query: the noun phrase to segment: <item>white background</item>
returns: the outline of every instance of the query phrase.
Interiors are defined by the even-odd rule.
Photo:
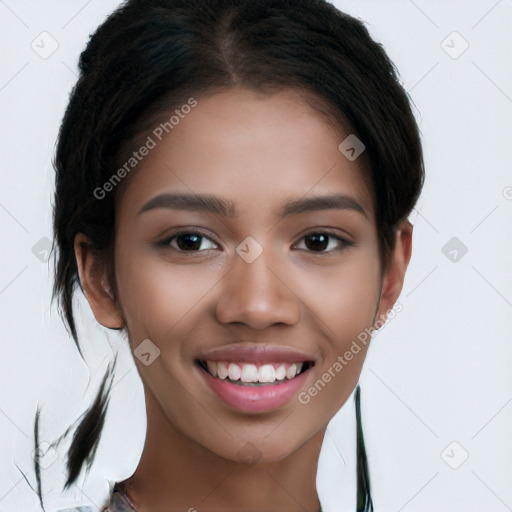
[[[512,199],[512,1],[338,0],[334,5],[366,21],[372,36],[381,42],[400,72],[403,84],[412,96],[423,137],[427,176],[423,195],[411,219],[415,226],[413,256],[400,300],[404,309],[374,338],[362,375],[363,417],[376,512],[500,512],[512,509],[512,347],[510,336],[512,329]],[[0,5],[0,105],[2,116],[0,139],[1,166],[0,211],[2,262],[0,269],[1,352],[0,455],[0,512],[41,510],[30,485],[36,485],[32,459],[34,414],[38,404],[42,407],[41,426],[46,440],[57,438],[89,405],[113,352],[121,352],[105,431],[92,472],[65,496],[61,495],[66,445],[57,448],[55,461],[44,473],[47,510],[70,503],[99,504],[106,491],[105,479],[117,480],[129,476],[135,468],[143,446],[145,415],[141,383],[123,337],[95,325],[87,303],[80,299],[77,320],[86,362],[81,360],[54,307],[49,307],[52,279],[51,262],[44,262],[45,237],[51,240],[51,203],[54,175],[51,163],[59,126],[77,70],[77,60],[90,35],[119,2],[114,0],[64,1],[1,0]],[[30,46],[45,30],[59,43],[56,51],[44,60]],[[454,263],[441,249],[454,236],[469,250]],[[467,452],[469,458],[455,470],[457,464]],[[470,45],[459,57],[465,41]]]

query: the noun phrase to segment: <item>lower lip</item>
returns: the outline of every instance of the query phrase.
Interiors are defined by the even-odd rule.
[[[215,377],[200,367],[200,371],[204,379],[211,389],[228,405],[238,410],[248,412],[257,412],[270,411],[286,404],[303,387],[304,383],[307,378],[311,368],[300,374],[292,379],[286,379],[278,384],[253,386],[246,386],[239,384],[234,384],[227,380],[222,380]]]

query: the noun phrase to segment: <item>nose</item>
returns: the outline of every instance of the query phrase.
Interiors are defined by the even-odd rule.
[[[241,323],[254,329],[260,330],[276,324],[292,325],[298,322],[301,314],[300,299],[293,291],[293,284],[288,282],[279,270],[268,261],[272,256],[264,251],[257,259],[249,263],[237,255],[233,267],[222,280],[222,288],[216,310],[217,319],[222,324]]]

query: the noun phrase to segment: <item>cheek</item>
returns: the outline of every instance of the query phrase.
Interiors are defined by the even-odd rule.
[[[332,305],[328,311],[330,321],[336,334],[340,336],[340,340],[344,345],[350,339],[354,338],[360,332],[371,325],[377,307],[379,288],[379,274],[368,267],[358,272],[356,270],[350,271],[339,276],[339,283],[335,290],[331,289]]]
[[[354,251],[339,265],[313,272],[303,273],[301,291],[313,322],[321,333],[320,344],[321,350],[319,363],[316,372],[316,381],[297,398],[304,407],[304,412],[323,418],[327,415],[332,416],[341,407],[358,381],[371,338],[370,331],[379,299],[380,271],[379,261],[375,251]]]
[[[321,355],[315,370],[315,379],[297,396],[299,409],[304,415],[304,421],[315,417],[316,427],[320,427],[325,418],[332,418],[344,403],[358,382],[365,359],[371,338],[371,328],[378,301],[379,283],[378,265],[375,272],[371,267],[365,272],[337,272],[323,287],[315,306],[314,314],[318,319],[316,325],[323,335]]]
[[[302,298],[307,308],[320,320],[319,325],[332,344],[343,345],[367,327],[371,326],[379,298],[380,276],[379,261],[374,256],[373,251],[353,251],[339,264],[325,267],[309,268],[307,272],[303,271],[294,279],[295,283],[300,283],[297,295]]]
[[[116,277],[118,285],[119,300],[128,325],[128,331],[134,341],[140,338],[154,338],[156,344],[174,329],[181,329],[189,317],[193,317],[195,311],[221,276],[220,272],[215,273],[205,265],[176,265],[165,261],[164,257],[157,255],[151,250],[120,247],[116,259]]]

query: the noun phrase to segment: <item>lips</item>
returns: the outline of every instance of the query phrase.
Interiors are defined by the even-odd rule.
[[[268,411],[283,406],[302,388],[311,368],[315,365],[315,359],[310,355],[289,347],[247,344],[239,344],[212,349],[203,353],[196,361],[204,380],[211,390],[228,405],[239,410],[249,412],[257,412]]]
[[[200,354],[198,359],[204,361],[240,362],[265,364],[263,363],[298,363],[302,362],[315,361],[315,359],[312,355],[290,347],[281,346],[259,345],[238,343],[240,344],[220,347],[208,350]]]

